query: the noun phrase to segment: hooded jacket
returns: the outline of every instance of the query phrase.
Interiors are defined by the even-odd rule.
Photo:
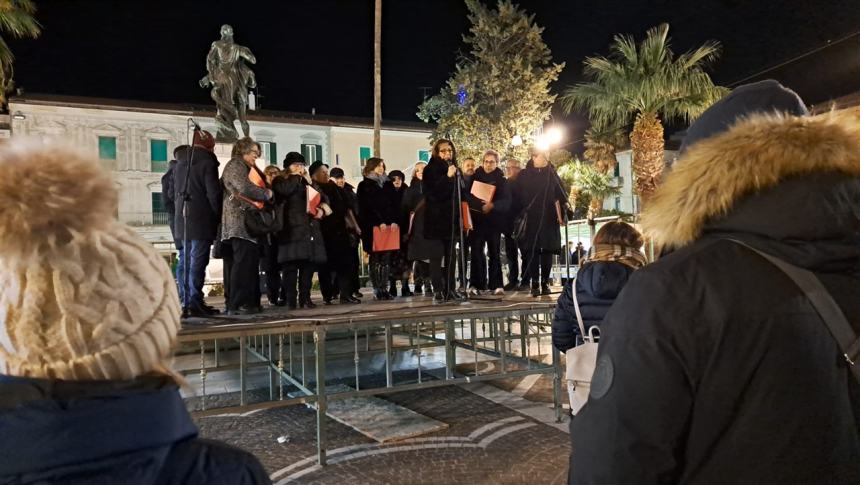
[[[657,262],[635,272],[604,320],[589,401],[571,424],[571,484],[630,483],[744,484],[749,483],[860,483],[860,391],[836,343],[803,292],[776,267],[748,249],[724,239],[730,237],[816,273],[857,331],[860,326],[860,173],[860,121],[835,114],[810,118],[757,113],[690,147],[649,202],[642,218],[643,230],[658,244],[673,250]]]
[[[271,484],[265,471],[253,455],[221,443],[197,438],[198,429],[191,420],[176,386],[168,378],[146,377],[131,381],[97,381],[81,382],[23,378],[0,375],[0,483],[28,484],[33,483],[71,484],[120,483],[132,485],[167,484]]]

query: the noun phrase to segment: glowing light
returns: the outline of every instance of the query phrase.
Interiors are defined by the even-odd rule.
[[[553,126],[547,132],[547,137],[550,144],[555,145],[561,142],[563,138],[562,130],[558,127]]]
[[[550,138],[545,135],[539,135],[535,140],[535,148],[543,152],[547,152],[550,147]]]
[[[523,140],[521,136],[519,135],[514,135],[511,142],[511,145],[515,147],[520,146],[523,144]]]

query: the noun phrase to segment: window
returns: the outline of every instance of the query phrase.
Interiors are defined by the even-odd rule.
[[[150,148],[151,170],[153,172],[166,172],[168,164],[167,153],[167,140],[150,139]]]
[[[161,192],[151,192],[152,221],[153,225],[168,225],[168,215],[165,209],[163,197]]]
[[[621,210],[621,197],[615,197],[614,206],[615,210]]]
[[[418,150],[418,160],[420,161],[429,162],[430,156],[430,152],[427,150]]]
[[[278,165],[277,150],[277,146],[275,142],[259,142],[260,144],[262,153],[261,156],[268,164],[273,165]]]
[[[363,173],[364,166],[367,159],[371,158],[372,153],[371,147],[365,146],[359,146],[359,173]]]
[[[614,172],[613,176],[617,178],[618,177],[620,177],[620,163],[616,162],[614,168]]]
[[[322,161],[322,145],[310,144],[301,144],[301,153],[304,157],[307,163],[311,164],[316,161]]]
[[[116,137],[104,136],[99,136],[98,141],[99,159],[104,160],[117,160],[117,141]]]

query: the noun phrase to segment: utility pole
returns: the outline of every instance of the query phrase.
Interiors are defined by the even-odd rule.
[[[381,26],[382,0],[375,0],[375,17],[374,40],[374,115],[373,138],[373,153],[374,157],[381,157],[381,151],[380,144],[381,116]]]

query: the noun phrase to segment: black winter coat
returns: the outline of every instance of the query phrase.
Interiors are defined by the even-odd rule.
[[[558,200],[562,211],[567,209],[567,197],[562,188],[554,167],[550,164],[542,168],[536,168],[530,159],[525,168],[518,175],[513,187],[514,197],[520,211],[514,218],[526,213],[527,222],[525,234],[517,241],[521,251],[530,251],[536,247],[548,252],[558,253],[561,249],[561,234],[555,204]]]
[[[175,205],[173,233],[176,240],[184,240],[182,207],[182,192],[185,186],[186,173],[190,159],[191,168],[188,186],[188,194],[190,198],[186,203],[189,217],[187,222],[188,240],[204,240],[215,241],[217,233],[217,228],[221,218],[223,192],[218,173],[219,162],[213,153],[201,147],[193,147],[193,155],[191,150],[185,150],[178,153],[177,162],[173,171],[173,200]]]
[[[593,326],[599,327],[612,304],[626,284],[634,269],[629,266],[618,262],[596,261],[585,264],[579,271],[575,279],[578,303],[586,333]],[[552,343],[562,353],[583,342],[576,315],[571,289],[571,282],[567,282],[562,294],[558,299],[552,322]]]
[[[426,212],[426,201],[423,192],[423,181],[414,177],[403,198],[402,206],[407,222],[412,212],[416,213],[412,219],[412,229],[409,239],[407,250],[407,259],[411,261],[441,258],[444,256],[444,248],[442,242],[438,240],[430,240],[425,237],[424,232]],[[404,230],[409,231],[408,221]]]
[[[325,196],[332,211],[330,215],[322,219],[320,223],[327,256],[327,262],[333,270],[347,270],[352,260],[350,256],[351,247],[350,238],[346,223],[347,211],[349,207],[348,197],[344,190],[337,186],[335,182],[330,180],[329,182],[320,186],[322,192]]]
[[[164,210],[167,215],[168,223],[172,236],[175,240],[175,195],[173,187],[174,181],[174,171],[177,161],[175,160],[171,160],[168,165],[168,169],[161,178],[162,192],[162,202]]]
[[[484,234],[501,233],[505,230],[506,220],[511,204],[511,196],[503,172],[498,168],[489,174],[484,171],[482,167],[478,167],[471,182],[482,182],[496,187],[492,202],[494,208],[487,214],[482,213],[483,201],[474,196],[470,192],[464,195],[469,205],[475,233]]]
[[[132,381],[99,381],[79,382],[21,378],[0,375],[0,482],[17,484],[42,483],[77,485],[96,483],[119,483],[131,485],[172,484],[196,484],[251,485],[272,483],[254,455],[222,443],[197,438],[198,431],[187,411],[176,385],[166,378],[148,377]]]
[[[313,263],[321,264],[327,261],[325,245],[321,229],[320,220],[316,219],[307,213],[307,187],[311,185],[305,177],[298,175],[287,175],[276,177],[271,184],[279,202],[285,202],[284,212],[284,229],[277,234],[278,247],[278,262],[297,261],[309,261]],[[327,198],[318,185],[313,184],[314,188],[321,193],[321,204],[327,204]]]
[[[860,389],[835,341],[803,292],[780,270],[751,250],[724,239],[729,236],[817,274],[857,333],[860,326],[860,123],[831,117],[789,118],[770,115],[738,121],[725,133],[697,143],[682,157],[646,207],[642,227],[659,244],[677,249],[634,274],[604,319],[590,399],[571,424],[571,483],[796,484],[860,484]]]
[[[364,251],[368,253],[372,253],[373,243],[373,227],[383,224],[400,224],[400,206],[397,202],[398,197],[391,181],[386,181],[381,188],[375,180],[368,178],[364,178],[357,188],[357,197],[359,208],[359,222],[362,233],[361,239]],[[407,230],[401,227],[401,231]]]
[[[424,237],[431,240],[450,240],[458,234],[455,229],[459,223],[459,211],[454,212],[456,193],[456,177],[447,178],[448,162],[438,158],[431,158],[423,173],[423,188],[426,201],[424,232]]]

